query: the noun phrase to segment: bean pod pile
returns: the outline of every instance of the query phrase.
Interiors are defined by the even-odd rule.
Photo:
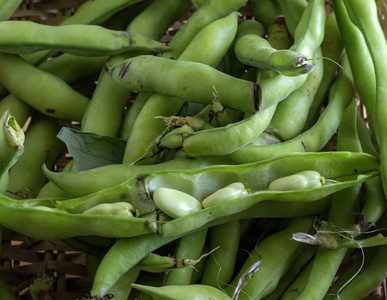
[[[0,233],[16,232],[30,238],[45,240],[60,240],[85,253],[92,287],[84,299],[204,299],[249,299],[282,300],[363,299],[379,286],[387,276],[387,201],[387,45],[376,1],[352,0],[147,0],[88,0],[58,26],[10,19],[20,1],[0,0]],[[73,157],[63,170],[53,169],[64,150]],[[0,283],[0,299],[17,299],[6,284]]]

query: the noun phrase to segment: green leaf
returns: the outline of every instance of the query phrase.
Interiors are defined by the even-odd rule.
[[[116,138],[108,136],[102,136],[94,133],[84,132],[73,129],[64,126],[60,131],[57,136],[66,144],[68,151],[73,157],[80,171],[86,170],[102,166],[113,164],[121,164],[126,146],[126,141]]]

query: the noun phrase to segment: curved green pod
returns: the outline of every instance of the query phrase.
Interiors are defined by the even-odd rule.
[[[167,51],[169,47],[161,43],[142,35],[128,32],[111,30],[98,25],[82,24],[75,24],[63,26],[57,26],[47,25],[26,21],[4,21],[0,23],[0,31],[4,33],[0,36],[0,48],[1,52],[13,54],[25,54],[37,52],[43,50],[55,50],[76,55],[85,56],[103,56],[112,55],[135,50],[144,50]],[[17,39],[14,38],[17,32]]]
[[[178,300],[182,299],[191,300],[206,300],[210,299],[225,300],[231,300],[231,298],[224,293],[224,292],[217,288],[205,285],[198,284],[192,285],[180,285],[170,286],[156,287],[148,286],[137,284],[132,284],[132,288],[138,289],[153,297],[153,299],[163,299]]]
[[[56,172],[50,171],[44,164],[43,168],[43,172],[48,179],[68,194],[74,197],[81,197],[107,188],[112,187],[140,174],[164,170],[175,170],[198,169],[206,167],[211,165],[226,164],[226,165],[233,164],[231,160],[223,156],[208,156],[199,158],[184,157],[178,158],[157,164],[147,165],[137,165],[121,164],[109,165],[84,171],[72,172]]]
[[[55,200],[49,198],[45,199],[26,201],[14,200],[4,195],[0,195],[0,222],[3,226],[29,237],[43,240],[62,239],[79,236],[85,236],[122,237],[129,237],[151,233],[155,231],[154,226],[146,219],[132,217],[104,215],[73,214],[55,209],[52,203]]]

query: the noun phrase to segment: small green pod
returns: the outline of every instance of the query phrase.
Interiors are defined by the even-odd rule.
[[[82,214],[104,215],[111,215],[129,217],[133,217],[134,208],[133,207],[130,203],[126,202],[117,202],[115,203],[102,203],[92,207],[84,211]]]
[[[276,191],[299,190],[321,187],[325,182],[324,178],[319,172],[311,170],[306,170],[291,175],[279,178],[271,182],[269,186],[269,190]]]
[[[201,203],[197,199],[190,195],[181,191],[169,188],[159,188],[154,191],[153,195],[153,199],[157,207],[172,218],[177,218],[188,215],[194,212],[201,211],[202,207]]]
[[[242,182],[234,182],[221,189],[220,189],[207,197],[202,201],[202,205],[204,209],[205,208],[213,206],[227,201],[231,201],[248,195],[249,193]]]

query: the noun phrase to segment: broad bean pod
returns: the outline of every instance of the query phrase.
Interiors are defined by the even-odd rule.
[[[43,165],[43,172],[47,178],[69,195],[76,197],[87,196],[87,195],[107,188],[112,187],[140,174],[164,170],[175,170],[198,169],[212,165],[223,164],[232,164],[232,161],[222,156],[208,156],[195,158],[183,157],[174,159],[157,164],[147,165],[132,165],[122,164],[108,165],[84,171],[72,172],[53,172]]]
[[[41,170],[41,165],[45,162],[50,169],[53,166],[64,144],[57,137],[59,130],[59,126],[55,119],[47,118],[45,116],[36,114],[30,124],[25,134],[24,151],[23,153],[9,171],[9,182],[7,188],[7,195],[13,198],[26,198],[35,197],[40,189],[46,181],[46,178]]]
[[[305,131],[296,137],[286,142],[255,146],[254,144],[248,145],[228,155],[232,159],[239,163],[247,163],[269,158],[285,152],[307,152],[320,151],[333,136],[339,125],[343,112],[352,101],[355,94],[354,88],[351,79],[350,74],[342,73],[336,80],[330,89],[328,105],[315,124],[309,130]],[[344,70],[349,71],[346,67]]]
[[[278,5],[279,3],[280,8],[283,13],[287,27],[291,35],[294,36],[297,27],[301,19],[302,14],[306,8],[308,4],[307,1],[303,0],[292,0],[288,1],[284,0],[278,0]]]
[[[48,114],[53,117],[70,121],[81,121],[85,110],[89,102],[88,98],[74,90],[62,80],[55,76],[47,72],[40,70],[26,62],[24,59],[17,55],[12,54],[0,53],[0,61],[2,65],[0,72],[0,80],[9,91],[14,95],[39,110],[44,114]]]
[[[300,53],[287,49],[278,50],[272,47],[270,43],[264,38],[256,35],[248,34],[238,38],[235,44],[235,53],[237,58],[244,64],[262,69],[266,69],[271,70],[286,76],[297,76],[310,73],[314,70],[315,66],[305,63],[308,59],[306,56]]]
[[[141,178],[149,194],[160,186],[177,189],[192,195],[200,201],[217,190],[233,182],[241,182],[252,191],[250,195],[207,208],[187,216],[172,220],[159,227],[159,235],[166,236],[175,234],[185,231],[191,231],[201,227],[218,218],[244,211],[261,201],[266,200],[293,201],[311,201],[320,199],[334,192],[369,179],[369,175],[361,176],[354,175],[362,173],[361,169],[362,161],[374,161],[374,168],[371,172],[370,177],[377,175],[378,162],[374,157],[364,154],[340,152],[336,153],[295,153],[284,156],[278,156],[271,159],[251,164],[231,166],[214,166],[199,170],[177,171],[160,171]],[[329,179],[340,180],[341,175],[345,181],[336,181],[315,189],[279,192],[267,190],[269,183],[276,178],[285,176],[298,170],[300,170],[311,169],[318,171],[329,183]],[[342,158],[341,163],[358,161],[359,165],[353,173],[355,164],[350,167],[334,168],[328,167],[340,157]],[[316,162],[324,162],[325,167],[321,169],[321,165]],[[348,174],[352,174],[356,177],[351,180]],[[368,169],[371,165],[362,165]],[[282,171],[277,169],[280,164]],[[290,162],[291,170],[287,166]]]
[[[4,21],[9,19],[13,14],[17,8],[18,8],[22,1],[23,0],[15,0],[17,1],[11,0],[3,0],[1,1],[0,2],[0,21]]]
[[[155,299],[163,299],[178,300],[183,298],[189,300],[206,300],[210,299],[225,300],[232,300],[224,292],[216,288],[210,286],[198,284],[191,285],[154,287],[137,284],[132,284],[132,288],[138,289],[150,295]]]
[[[346,248],[336,249],[327,249],[320,247],[317,251],[312,263],[311,269],[303,290],[299,294],[297,299],[322,299],[327,292],[334,278],[348,251]],[[362,184],[358,184],[345,190],[333,194],[331,208],[328,215],[327,222],[345,230],[349,230],[353,229],[354,221],[352,215],[358,210],[360,198],[360,193],[362,188]],[[352,104],[348,108],[344,114],[338,130],[337,147],[339,151],[348,150],[346,151],[360,152],[362,151],[360,143],[357,136],[356,126],[357,110],[357,100],[353,100]],[[341,200],[345,197],[346,201]]]
[[[132,131],[128,137],[128,141],[123,160],[124,163],[132,163],[142,156],[148,145],[160,134],[165,130],[165,125],[163,120],[155,118],[157,116],[163,116],[168,117],[178,114],[184,103],[184,99],[176,98],[162,94],[153,94],[147,101],[136,118],[132,127]],[[201,29],[190,42],[179,56],[177,61],[199,62],[215,68],[226,52],[233,40],[237,29],[237,13],[233,12],[220,19],[214,21]],[[211,47],[212,51],[208,53],[202,50]],[[176,35],[173,40],[179,37]]]
[[[255,19],[259,22],[264,26],[266,31],[268,31],[271,24],[275,18],[283,13],[278,0],[252,0],[251,3],[251,8]]]
[[[94,215],[72,214],[56,208],[52,203],[53,199],[48,198],[37,200],[25,201],[15,200],[0,194],[0,209],[1,224],[10,229],[30,237],[43,240],[59,239],[63,239],[80,236],[87,236],[122,237],[129,237],[144,234],[149,234],[155,230],[149,222],[145,219],[103,215]]]
[[[87,132],[93,132],[101,135],[118,136],[122,126],[123,111],[131,92],[129,89],[119,87],[104,71],[101,67],[98,83],[82,120],[81,126],[81,130]],[[127,32],[137,33],[154,40],[159,41],[167,29],[172,24],[192,6],[189,0],[181,1],[177,5],[175,1],[165,0],[159,0],[150,4],[133,19],[126,28]],[[132,51],[110,57],[109,64],[116,64],[128,58],[141,54],[145,54],[150,51]],[[125,118],[134,118],[137,116],[132,113]],[[105,101],[110,98],[113,101]],[[132,112],[132,107],[128,110]],[[136,98],[136,104],[138,99]]]
[[[312,218],[295,218],[290,220],[285,229],[268,236],[253,249],[233,281],[224,289],[228,295],[238,299],[260,299],[269,294],[275,289],[279,282],[281,277],[283,276],[303,250],[304,246],[296,242],[289,240],[288,236],[302,228],[302,230],[311,231],[313,223]],[[251,266],[256,264],[260,262],[259,268],[252,273],[249,269]]]
[[[337,24],[335,14],[331,13],[326,18],[323,40],[321,44],[322,56],[329,59],[323,59],[323,75],[309,110],[308,116],[303,130],[309,129],[316,121],[320,113],[320,108],[324,105],[328,95],[329,89],[334,81],[336,72],[339,67],[333,62],[340,62],[344,50],[340,32]]]
[[[387,187],[387,135],[385,134],[387,131],[386,122],[384,121],[387,114],[387,100],[386,75],[387,64],[384,58],[387,54],[387,45],[385,40],[385,36],[378,18],[377,6],[374,0],[366,4],[361,1],[355,0],[353,1],[345,1],[345,5],[355,25],[359,28],[363,35],[371,55],[375,70],[376,82],[376,98],[377,100],[375,108],[375,121],[377,126],[375,134],[378,142],[381,160],[381,172],[383,187],[386,195]]]
[[[324,66],[322,60],[317,60],[314,66],[314,71],[309,74],[304,84],[296,90],[291,93],[285,100],[279,103],[267,130],[284,141],[289,140],[304,132],[304,127],[312,104],[319,86],[323,78],[323,72]],[[322,53],[320,46],[316,51],[313,57],[321,57]]]
[[[144,50],[165,51],[169,49],[166,45],[139,34],[131,33],[123,31],[110,30],[98,25],[92,25],[76,24],[64,26],[59,26],[45,25],[33,22],[25,21],[2,21],[0,24],[0,30],[5,33],[0,37],[0,51],[5,53],[16,54],[26,54],[48,49],[60,51],[71,54],[89,56],[101,56],[112,55],[135,50]],[[19,32],[18,37],[19,40],[15,40],[15,32]]]

